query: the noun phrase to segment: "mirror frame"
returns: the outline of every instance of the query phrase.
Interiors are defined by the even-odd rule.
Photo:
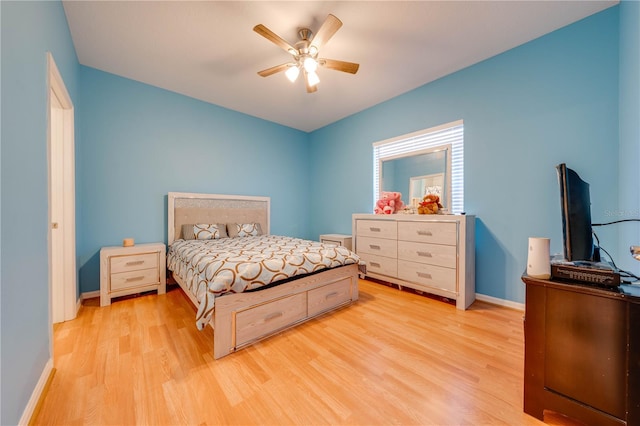
[[[445,169],[444,173],[445,179],[445,202],[441,201],[443,208],[443,213],[447,213],[451,211],[452,195],[452,183],[451,179],[452,157],[452,144],[444,144],[429,148],[405,153],[397,155],[379,158],[378,165],[380,171],[378,175],[378,187],[379,189],[378,200],[381,196],[382,192],[384,192],[383,183],[383,165],[385,161],[393,160],[438,152],[446,151],[445,160]],[[407,205],[411,206],[411,195],[409,192],[407,201]]]

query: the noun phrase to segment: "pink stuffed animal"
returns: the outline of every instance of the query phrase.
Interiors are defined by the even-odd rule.
[[[374,214],[392,214],[401,209],[404,205],[401,199],[402,195],[400,192],[382,192],[381,197],[376,203],[376,206],[374,210]]]

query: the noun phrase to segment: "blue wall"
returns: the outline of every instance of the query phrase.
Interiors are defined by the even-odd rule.
[[[477,215],[476,232],[476,288],[478,293],[518,302],[524,302],[524,287],[519,277],[525,269],[527,237],[546,236],[552,238],[552,252],[561,252],[561,229],[558,185],[554,166],[565,161],[591,184],[594,222],[604,220],[606,207],[618,205],[618,8],[614,7],[584,20],[429,84],[314,132],[311,136],[312,178],[315,201],[312,205],[312,235],[329,232],[351,233],[351,213],[372,212],[372,143],[378,141],[460,119],[464,119],[465,141],[465,211]],[[602,244],[613,253],[617,252],[617,232],[602,229],[599,233]],[[330,204],[320,201],[327,198],[335,200]]]
[[[77,100],[78,64],[61,2],[15,2],[1,1],[0,5],[1,15],[1,59],[2,63],[1,84],[1,219],[0,248],[1,260],[1,317],[0,340],[1,352],[0,425],[17,424],[51,354],[49,339],[48,214],[47,131],[47,50],[52,53],[74,104]]]
[[[640,155],[640,2],[625,0],[620,3],[620,61],[619,112],[620,118],[619,163],[619,204],[609,209],[608,220],[614,220],[630,217],[640,217],[640,179],[639,175]],[[635,275],[640,275],[640,262],[633,260],[627,251],[630,245],[640,245],[640,226],[636,223],[624,223],[616,226],[618,230],[620,260],[619,264],[621,268],[634,271]]]
[[[78,149],[78,201],[82,208],[78,247],[81,292],[99,290],[99,251],[102,246],[121,245],[124,237],[132,237],[138,242],[167,241],[167,193],[172,191],[271,196],[271,233],[308,238],[310,185],[308,170],[310,159],[306,133],[87,67],[81,66],[80,90],[82,109],[79,119],[82,142]]]

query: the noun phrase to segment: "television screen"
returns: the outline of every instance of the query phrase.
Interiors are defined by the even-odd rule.
[[[558,175],[560,190],[562,217],[563,241],[564,256],[567,261],[600,261],[594,258],[594,248],[591,221],[590,191],[588,183],[582,180],[576,172],[562,163],[556,167]]]

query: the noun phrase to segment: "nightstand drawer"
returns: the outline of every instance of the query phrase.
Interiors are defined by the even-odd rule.
[[[149,269],[131,271],[111,274],[110,285],[110,290],[113,291],[129,288],[155,284],[160,282],[158,268],[154,267]]]
[[[130,271],[134,271],[143,269],[156,268],[158,267],[158,253],[143,253],[143,254],[119,256],[114,256],[110,258],[110,271],[112,274]]]

